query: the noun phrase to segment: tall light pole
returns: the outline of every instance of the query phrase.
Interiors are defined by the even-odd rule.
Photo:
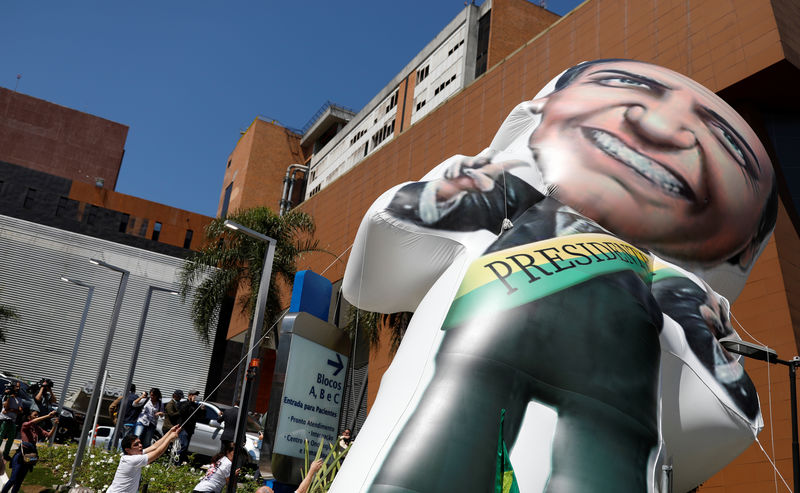
[[[754,359],[767,362],[771,364],[780,364],[789,367],[791,409],[792,435],[793,492],[798,493],[800,489],[800,449],[798,442],[797,405],[796,374],[796,370],[800,363],[800,357],[795,356],[789,361],[779,359],[775,350],[768,347],[743,341],[731,336],[720,339],[720,343],[730,352]]]
[[[244,398],[248,401],[250,396],[247,390],[248,381],[253,382],[258,364],[252,365],[254,347],[260,339],[265,311],[269,285],[276,246],[276,240],[258,232],[229,220],[225,220],[224,224],[227,228],[238,231],[250,237],[269,244],[265,255],[259,289],[257,296],[256,307],[252,325],[250,329],[247,357],[248,364],[252,369],[245,372],[241,385],[242,390],[240,394],[243,398],[240,404],[237,420],[235,436],[235,448],[231,479],[228,483],[227,491],[231,493],[235,492],[237,480],[235,476],[240,454],[240,445],[244,436],[247,415],[249,404]]]
[[[108,360],[121,308],[122,302],[130,273],[126,270],[121,268],[96,259],[89,259],[92,264],[98,265],[114,271],[120,273],[121,277],[110,322],[105,344],[104,351],[100,363],[97,376],[95,380],[95,389],[92,393],[88,407],[86,411],[86,418],[83,425],[75,458],[70,475],[68,485],[73,486],[76,472],[81,463],[85,451],[87,439],[91,424],[88,417],[94,413],[100,401],[100,391],[98,391],[98,383],[102,382],[105,375]]]
[[[128,406],[128,395],[131,386],[140,349],[148,313],[153,292],[157,291],[167,293],[173,295],[178,295],[179,293],[172,290],[151,285],[148,290],[141,316],[135,344],[133,350],[125,383],[123,389],[123,399],[121,400],[112,440],[109,441],[108,446],[109,450],[114,446],[119,438],[120,429]]]
[[[70,361],[58,404],[59,417],[63,407],[68,387],[69,386],[79,346],[85,326],[91,301],[93,296],[94,286],[72,279],[62,276],[60,280],[83,287],[88,288],[87,298],[86,299],[82,316],[74,343]],[[53,433],[48,441],[51,445],[54,443],[57,433]]]

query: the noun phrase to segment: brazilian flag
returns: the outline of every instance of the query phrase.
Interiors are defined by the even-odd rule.
[[[495,493],[520,493],[519,487],[513,471],[508,452],[503,437],[503,426],[505,413],[505,409],[501,410],[500,426],[498,440],[496,466]]]

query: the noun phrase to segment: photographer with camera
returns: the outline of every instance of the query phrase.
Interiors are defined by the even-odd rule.
[[[6,441],[3,450],[3,458],[7,461],[11,460],[10,453],[17,431],[17,427],[16,423],[18,418],[23,413],[22,400],[18,397],[20,385],[19,382],[7,384],[4,390],[2,402],[2,409],[0,412],[0,442],[5,439]]]
[[[58,403],[55,395],[53,392],[53,380],[46,378],[42,378],[38,383],[38,390],[35,394],[34,399],[41,414],[46,414],[52,411]]]

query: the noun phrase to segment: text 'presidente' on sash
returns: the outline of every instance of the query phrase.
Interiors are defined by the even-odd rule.
[[[485,316],[525,304],[602,275],[628,270],[632,271],[646,282],[650,282],[654,258],[648,253],[610,235],[598,233],[583,233],[544,240],[487,254],[474,261],[469,267],[443,325],[443,329],[453,328],[477,316]]]

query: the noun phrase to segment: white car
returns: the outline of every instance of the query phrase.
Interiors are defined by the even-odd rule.
[[[97,426],[97,437],[94,441],[94,430],[90,430],[88,436],[89,444],[96,447],[103,448],[107,448],[107,445],[111,438],[114,428],[109,426]]]
[[[225,426],[218,421],[220,412],[232,407],[224,404],[205,402],[198,402],[203,407],[197,411],[197,423],[188,448],[188,453],[211,458],[221,450],[221,436]],[[248,454],[250,461],[257,464],[260,456],[259,441],[259,435],[261,428],[257,421],[248,415],[247,422],[246,435],[244,447]],[[176,439],[170,452],[176,454],[179,446]],[[163,423],[163,418],[159,418],[157,430],[161,430]]]

